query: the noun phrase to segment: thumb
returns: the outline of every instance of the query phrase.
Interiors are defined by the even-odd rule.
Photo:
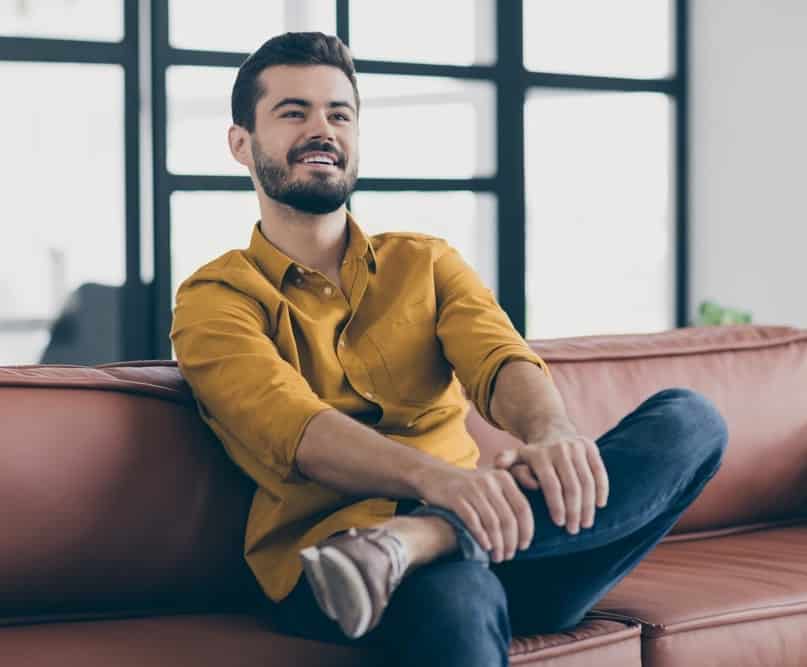
[[[509,449],[497,454],[494,460],[496,467],[503,468],[508,468],[515,464],[520,459],[518,449]]]

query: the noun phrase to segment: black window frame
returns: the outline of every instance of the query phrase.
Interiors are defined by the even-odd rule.
[[[176,65],[238,68],[248,53],[173,48],[169,41],[169,0],[122,0],[124,9],[124,37],[119,43],[30,37],[0,37],[0,61],[119,64],[124,70],[124,128],[126,276],[122,302],[122,360],[172,358],[170,337],[172,289],[170,196],[175,192],[210,191],[253,191],[249,176],[171,174],[167,167],[167,68]],[[675,326],[687,326],[689,310],[688,194],[688,0],[674,0],[675,71],[670,77],[646,79],[561,74],[526,70],[523,60],[523,0],[495,3],[496,58],[494,64],[464,66],[356,59],[358,73],[447,77],[491,82],[495,88],[496,171],[493,176],[461,179],[359,178],[356,191],[395,192],[416,191],[439,192],[463,191],[492,194],[496,200],[498,299],[520,333],[526,333],[526,258],[525,102],[528,91],[535,88],[628,92],[656,92],[668,95],[674,104],[675,279]],[[150,49],[154,273],[151,284],[144,285],[141,278],[140,87],[140,48]],[[349,46],[350,0],[331,0],[336,3],[336,33]],[[148,3],[151,43],[140,44],[138,28],[144,3]],[[0,322],[0,328],[21,325]]]
[[[119,349],[124,360],[149,358],[152,353],[153,329],[150,320],[151,313],[149,289],[141,280],[141,222],[140,159],[141,134],[140,125],[140,77],[139,0],[121,0],[123,9],[124,37],[119,41],[81,40],[35,37],[0,36],[0,62],[91,64],[108,64],[122,66],[124,79],[124,155],[120,157],[124,161],[125,241],[125,279],[121,293],[121,313]],[[33,330],[52,323],[48,321],[0,320],[0,330]]]
[[[534,87],[574,90],[665,93],[673,100],[675,109],[675,326],[686,326],[688,313],[687,192],[687,0],[674,0],[675,71],[670,77],[645,79],[559,74],[526,70],[523,58],[523,0],[496,2],[496,59],[493,65],[462,66],[355,59],[358,73],[449,77],[493,82],[496,90],[496,140],[497,168],[494,176],[462,179],[358,178],[356,192],[465,191],[494,194],[497,206],[498,300],[520,334],[526,333],[526,212],[524,111],[527,92]],[[156,326],[155,348],[161,357],[170,357],[171,284],[170,263],[170,194],[177,191],[252,191],[252,184],[248,176],[171,175],[166,168],[166,105],[165,72],[170,65],[237,67],[248,54],[171,48],[168,39],[168,3],[158,1],[152,6],[154,147]],[[336,34],[350,46],[349,24],[351,0],[336,0]]]

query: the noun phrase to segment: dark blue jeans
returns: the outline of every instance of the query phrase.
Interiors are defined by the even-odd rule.
[[[387,661],[398,665],[485,666],[508,665],[508,648],[513,635],[556,632],[573,628],[604,595],[626,576],[672,527],[719,468],[728,437],[724,419],[706,397],[687,389],[667,389],[650,397],[597,441],[609,478],[610,491],[607,507],[596,510],[594,525],[573,535],[552,521],[541,491],[523,490],[531,504],[535,522],[534,541],[511,560],[493,564],[456,515],[444,509],[421,505],[418,501],[400,501],[398,514],[440,514],[458,530],[460,550],[415,570],[399,584],[379,625],[364,637],[352,641],[320,611],[304,576],[289,596],[277,605],[273,614],[285,632],[309,638],[359,646],[383,644],[390,647]]]

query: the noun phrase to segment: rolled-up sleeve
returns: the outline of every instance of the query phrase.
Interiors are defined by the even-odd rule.
[[[437,331],[444,353],[480,415],[493,425],[500,428],[490,413],[490,401],[496,375],[504,363],[514,360],[523,360],[536,364],[551,378],[549,367],[530,347],[513,326],[511,320],[499,305],[493,294],[454,248],[442,242],[438,246],[434,267],[434,274],[438,314]]]
[[[178,292],[171,333],[179,369],[191,388],[203,419],[212,428],[235,463],[259,484],[266,475],[278,477],[285,482],[305,482],[294,465],[297,448],[309,421],[317,414],[332,407],[317,396],[303,376],[282,357],[268,334],[268,318],[262,306],[255,300],[223,283],[201,281],[182,286]]]

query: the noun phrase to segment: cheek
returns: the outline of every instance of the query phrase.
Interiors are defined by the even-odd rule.
[[[265,129],[259,136],[259,145],[263,153],[275,160],[282,159],[285,163],[289,150],[293,148],[295,137],[289,132],[287,128],[279,127],[271,127]]]
[[[359,141],[358,132],[345,138],[343,144],[348,153],[351,157],[352,160],[357,160],[359,153]]]

